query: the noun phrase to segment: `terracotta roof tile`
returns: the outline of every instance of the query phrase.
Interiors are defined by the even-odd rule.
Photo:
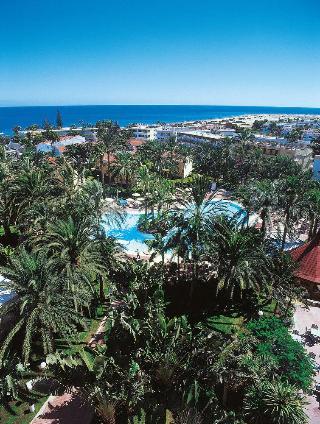
[[[293,260],[298,263],[298,267],[295,272],[295,276],[302,279],[315,283],[320,284],[320,233],[314,239],[307,243],[294,249],[289,252]]]

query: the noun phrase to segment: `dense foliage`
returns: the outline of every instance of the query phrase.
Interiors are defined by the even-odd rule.
[[[110,121],[97,122],[97,141],[91,144],[69,147],[61,158],[34,153],[35,135],[19,140],[27,147],[19,159],[0,156],[0,235],[1,286],[14,292],[14,297],[1,308],[0,354],[2,402],[9,404],[14,399],[22,399],[20,393],[29,375],[45,382],[45,393],[76,390],[78,396],[94,410],[96,422],[115,423],[209,423],[241,424],[250,423],[304,423],[302,392],[307,392],[312,385],[313,365],[302,346],[293,340],[287,327],[294,301],[303,299],[303,293],[293,277],[294,264],[282,249],[302,218],[311,224],[310,237],[318,231],[320,189],[296,163],[285,157],[267,158],[262,151],[252,146],[250,133],[243,131],[237,143],[226,140],[221,145],[148,142],[133,152],[128,143],[129,133]],[[139,224],[155,236],[148,246],[152,252],[150,262],[129,258],[114,239],[106,236],[103,225],[104,221],[121,223],[126,211],[115,202],[107,202],[109,195],[130,197],[137,190],[142,196],[141,206],[145,213]],[[246,207],[246,212],[226,217],[223,202],[213,203],[210,187],[213,181],[227,190]],[[280,245],[269,235],[274,213],[282,217],[284,225],[279,235]],[[193,158],[195,173],[187,178],[181,178],[178,167],[188,156]],[[87,344],[104,316],[105,332],[99,343]],[[253,213],[260,215],[262,224],[260,230],[248,224]],[[55,134],[49,126],[42,137],[53,138]],[[38,369],[44,360],[48,367]],[[62,126],[61,115],[57,123]]]

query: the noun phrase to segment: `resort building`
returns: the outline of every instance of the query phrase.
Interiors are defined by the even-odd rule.
[[[157,130],[156,135],[156,139],[160,141],[169,141],[170,139],[173,140],[177,141],[177,135],[179,128],[173,127],[165,127]]]
[[[235,129],[229,128],[224,128],[216,130],[216,133],[223,136],[224,137],[229,137],[233,138],[234,137],[238,137],[238,134]]]
[[[53,155],[58,157],[62,155],[66,148],[71,145],[82,144],[86,142],[86,141],[85,137],[77,135],[78,136],[64,136],[60,137],[60,140],[54,143],[46,142],[39,143],[36,147],[36,151],[40,153],[49,154],[47,153],[52,153]]]
[[[308,129],[303,132],[302,139],[305,142],[310,143],[315,139],[320,137],[320,133],[319,129]]]
[[[255,140],[257,144],[264,152],[267,155],[275,156],[278,155],[286,156],[291,158],[298,163],[301,164],[304,169],[307,170],[311,169],[313,160],[311,155],[313,154],[312,149],[305,144],[300,142],[298,143],[290,143],[286,141],[281,141],[285,139],[277,139],[276,137],[272,137],[272,142],[268,141],[263,141],[256,138]],[[280,140],[281,142],[277,144],[276,140]],[[270,140],[269,136],[266,140]]]
[[[157,131],[159,127],[148,126],[144,125],[139,125],[130,128],[133,133],[133,137],[138,139],[147,140],[155,140],[157,137]]]
[[[60,137],[69,137],[77,135],[80,135],[86,139],[86,141],[97,141],[96,132],[97,132],[97,128],[93,127],[65,127],[61,128],[54,128],[49,130],[55,133]],[[29,132],[33,135],[39,135],[45,132],[47,130],[43,129],[36,129],[34,130],[25,130],[19,131],[19,135],[26,136]]]
[[[200,130],[192,130],[190,131],[178,131],[177,134],[177,140],[184,142],[212,142],[216,143],[226,137],[220,134],[214,134],[210,132],[212,131]]]

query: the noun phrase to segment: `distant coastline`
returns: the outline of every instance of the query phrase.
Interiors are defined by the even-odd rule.
[[[94,123],[99,120],[110,119],[117,121],[122,127],[131,123],[139,123],[150,124],[158,122],[168,123],[222,118],[252,114],[284,114],[293,115],[297,114],[310,115],[320,115],[320,108],[300,107],[243,106],[222,106],[188,105],[80,105],[78,106],[16,106],[0,107],[0,133],[11,134],[12,128],[18,125],[24,128],[33,124],[41,125],[46,120],[54,124],[56,116],[57,110],[61,112],[64,125],[68,126],[73,124],[80,125],[84,123]]]

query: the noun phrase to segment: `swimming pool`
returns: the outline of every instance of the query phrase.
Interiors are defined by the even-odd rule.
[[[138,228],[138,224],[139,218],[144,214],[137,212],[131,211],[126,214],[124,221],[121,225],[121,228],[115,224],[103,224],[105,230],[107,235],[115,238],[124,246],[128,253],[133,254],[137,254],[138,251],[140,255],[141,254],[148,254],[148,248],[144,241],[149,240],[153,240],[153,235],[141,232]]]
[[[119,243],[123,245],[128,253],[133,254],[149,254],[148,248],[145,242],[147,240],[153,240],[153,235],[139,231],[138,226],[138,220],[144,214],[136,211],[128,211],[124,220],[120,227],[115,224],[108,224],[104,223],[103,225],[107,235],[113,237],[118,240]],[[217,204],[221,205],[221,213],[231,217],[237,215],[242,219],[246,216],[246,213],[240,205],[234,202],[223,200],[213,200],[209,203]]]
[[[1,287],[0,290],[0,305],[6,302],[12,298],[13,296],[12,292],[4,287]],[[6,281],[3,276],[0,275],[0,282],[3,284],[5,284]]]

